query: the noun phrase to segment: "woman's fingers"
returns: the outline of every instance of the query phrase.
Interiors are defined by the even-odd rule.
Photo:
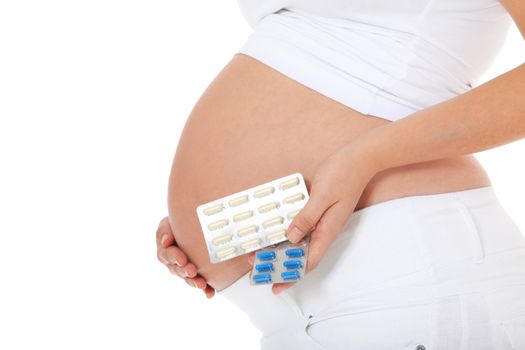
[[[352,209],[350,205],[343,202],[338,202],[329,208],[328,208],[321,218],[311,235],[308,251],[307,264],[305,273],[307,273],[315,268],[330,246],[343,229],[349,219],[352,212]]]
[[[168,217],[164,217],[159,223],[158,230],[157,228],[156,236],[157,246],[161,246],[166,247],[175,243],[175,241],[173,233],[171,227],[169,223]]]
[[[197,276],[197,268],[193,263],[189,263],[185,265],[181,268],[185,271],[187,277],[193,278],[193,277]]]
[[[186,254],[176,246],[176,242],[169,222],[168,217],[164,217],[160,222],[156,234],[157,250],[157,254],[158,260],[165,264],[176,264],[180,266],[184,266],[188,260]]]
[[[312,186],[312,192],[306,204],[293,219],[287,230],[286,236],[290,242],[295,243],[301,240],[305,235],[316,227],[316,225],[326,209],[330,207],[336,201],[330,196],[322,191],[316,192]]]
[[[184,268],[174,265],[167,266],[171,273],[175,274],[184,279],[189,286],[197,288],[203,290],[207,298],[212,298],[215,294],[215,289],[209,285],[203,277],[199,275],[195,274],[191,277],[186,276]],[[192,265],[191,263],[187,265]]]
[[[172,264],[176,264],[180,266],[184,266],[188,261],[187,255],[179,248],[176,245],[176,241],[167,216],[160,221],[156,236],[157,238],[157,242],[158,256],[159,260],[165,264],[169,263]]]
[[[193,278],[197,276],[197,271],[196,267],[192,263],[188,263],[188,264],[183,267],[182,267],[175,265],[167,265],[168,268],[172,274],[176,274],[178,276],[182,278]]]
[[[170,246],[166,248],[162,248],[162,247],[158,249],[158,259],[165,264],[169,264],[176,265],[183,267],[188,263],[188,259],[185,253],[181,249],[176,246]]]
[[[254,264],[255,256],[256,253],[254,252],[250,252],[252,253],[249,253],[248,257],[248,261],[250,265],[253,265]]]
[[[198,275],[196,266],[190,262],[186,254],[177,246],[175,238],[167,216],[160,221],[156,234],[157,250],[157,256],[159,261],[166,265],[171,273],[184,279],[188,285],[203,290],[207,298],[212,298],[215,293],[214,287],[213,289],[202,276]]]
[[[193,277],[197,275],[197,271],[196,266],[189,262],[187,255],[177,246],[171,227],[167,216],[160,221],[158,230],[157,231],[157,244],[158,250],[157,255],[159,260],[166,265],[176,265],[182,268],[186,275],[180,277]]]
[[[176,265],[167,265],[168,270],[173,274],[178,276],[182,278],[187,278],[186,273],[184,269]]]
[[[195,287],[199,289],[205,290],[208,285],[205,279],[202,277],[198,275],[196,277],[192,278],[186,277],[185,280],[187,284],[193,287]]]
[[[162,247],[166,248],[172,245],[175,245],[176,243],[173,233],[163,233],[161,236],[159,244],[160,247]]]
[[[215,289],[209,285],[208,284],[204,290],[204,292],[205,294],[208,299],[213,297],[215,294]]]
[[[275,283],[272,287],[272,293],[274,294],[278,294],[287,289],[293,286],[296,283]]]

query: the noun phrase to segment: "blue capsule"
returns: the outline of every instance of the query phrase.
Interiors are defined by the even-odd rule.
[[[294,269],[298,269],[302,267],[302,262],[299,260],[287,260],[283,262],[283,266],[287,269],[289,270]]]
[[[287,281],[292,280],[296,280],[300,278],[300,274],[298,270],[294,270],[292,271],[286,271],[281,273],[281,276],[283,280]]]
[[[269,263],[256,264],[255,267],[255,269],[259,272],[267,272],[274,271],[274,268],[273,263],[269,262]]]
[[[274,251],[262,251],[257,253],[257,258],[262,261],[266,261],[273,260],[275,259],[276,255]]]
[[[288,257],[293,258],[298,258],[304,256],[304,250],[300,248],[290,248],[285,251],[285,253]]]
[[[259,284],[272,282],[271,281],[271,275],[268,273],[265,273],[261,274],[257,274],[252,277],[255,283]]]

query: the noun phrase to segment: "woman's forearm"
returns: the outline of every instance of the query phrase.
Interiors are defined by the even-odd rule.
[[[437,159],[463,155],[477,152],[496,147],[525,137],[525,63],[461,95],[412,114],[405,118],[371,130],[349,146],[359,149],[361,156],[369,158],[377,172],[390,168]]]

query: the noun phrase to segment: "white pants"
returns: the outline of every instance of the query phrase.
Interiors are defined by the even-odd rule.
[[[219,293],[249,314],[253,324],[262,331],[261,348],[265,350],[322,349],[367,350],[395,350],[400,349],[423,350],[525,350],[525,238],[500,204],[491,186],[463,191],[399,198],[370,206],[354,213],[348,224],[315,270],[308,274],[292,288],[276,296],[271,293],[271,286],[250,286],[247,275]]]

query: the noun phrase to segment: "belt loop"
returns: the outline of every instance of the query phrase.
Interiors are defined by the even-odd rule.
[[[481,239],[480,233],[468,208],[457,196],[454,201],[455,205],[459,211],[468,229],[470,235],[472,239],[474,250],[473,252],[474,256],[474,262],[478,264],[483,262],[485,257],[484,252],[483,245]]]

